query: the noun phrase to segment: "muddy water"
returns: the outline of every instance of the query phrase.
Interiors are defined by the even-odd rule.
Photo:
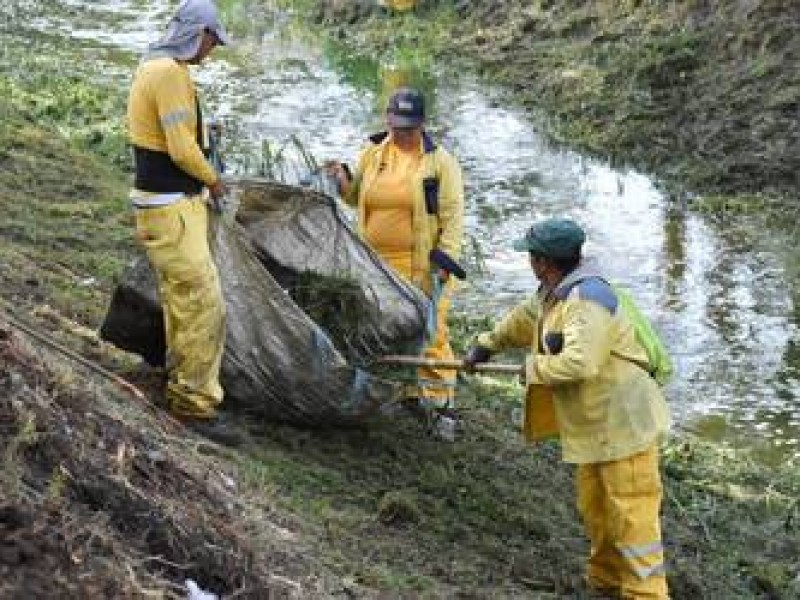
[[[467,225],[473,274],[457,298],[456,309],[470,313],[498,315],[535,288],[525,257],[511,251],[510,243],[536,217],[568,214],[586,226],[589,239],[587,251],[603,262],[610,276],[628,285],[660,328],[675,356],[677,376],[667,390],[679,427],[712,439],[757,446],[768,459],[800,458],[800,296],[796,290],[800,277],[800,252],[796,247],[797,233],[765,232],[761,216],[720,219],[694,214],[668,201],[645,175],[611,167],[549,145],[524,114],[501,103],[499,94],[467,76],[441,74],[420,77],[432,102],[431,127],[463,163],[467,185]],[[288,21],[246,3],[228,2],[228,16],[239,23],[240,42],[235,50],[226,50],[198,72],[210,109],[228,124],[228,160],[232,170],[271,172],[291,181],[303,178],[308,169],[275,158],[299,155],[290,138],[296,136],[313,156],[353,159],[365,135],[380,127],[380,99],[385,90],[378,73],[385,72],[387,60],[352,57],[293,33]],[[157,34],[153,26],[165,17],[147,3],[118,1],[108,5],[117,13],[113,23],[73,28],[73,35],[138,51]]]

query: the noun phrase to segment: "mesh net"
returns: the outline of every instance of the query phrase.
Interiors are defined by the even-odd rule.
[[[212,218],[210,242],[225,296],[228,327],[221,375],[226,407],[266,419],[314,425],[323,425],[361,420],[384,404],[400,397],[403,383],[374,375],[376,358],[385,354],[418,353],[424,334],[427,301],[422,293],[396,275],[356,235],[334,199],[320,192],[259,179],[240,179],[231,185],[231,199],[237,222]],[[139,355],[152,364],[164,364],[165,352],[163,323],[155,276],[145,258],[140,259],[128,270],[115,291],[101,331],[102,338]]]

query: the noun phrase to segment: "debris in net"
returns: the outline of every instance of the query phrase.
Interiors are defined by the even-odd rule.
[[[363,290],[354,279],[345,275],[326,275],[305,271],[298,274],[288,288],[289,293],[295,302],[316,323],[323,324],[327,334],[337,349],[345,353],[353,344],[354,332],[358,331],[362,324],[371,317],[368,304]]]

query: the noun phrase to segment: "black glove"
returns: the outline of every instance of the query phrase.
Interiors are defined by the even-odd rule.
[[[466,273],[462,266],[445,252],[437,248],[433,248],[428,255],[431,262],[441,269],[461,280],[466,279]]]
[[[484,346],[478,345],[477,344],[470,347],[463,359],[464,368],[469,372],[473,371],[476,364],[487,362],[491,356],[491,351]]]

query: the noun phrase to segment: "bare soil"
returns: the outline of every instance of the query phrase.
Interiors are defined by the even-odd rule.
[[[139,598],[151,593],[161,597],[185,598],[184,579],[194,579],[206,590],[252,598],[295,597],[302,584],[309,597],[316,597],[318,584],[303,580],[312,570],[299,545],[282,545],[255,532],[274,520],[247,503],[237,489],[235,470],[213,449],[186,437],[183,428],[153,406],[143,405],[100,378],[93,380],[59,364],[58,357],[27,342],[6,324],[0,323],[0,436],[3,465],[0,493],[0,598]]]

